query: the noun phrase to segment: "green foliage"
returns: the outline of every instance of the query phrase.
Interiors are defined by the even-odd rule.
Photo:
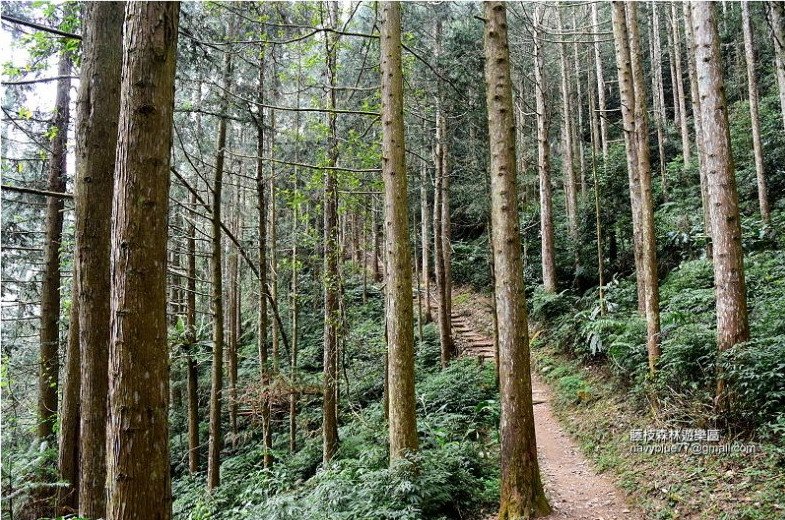
[[[321,518],[370,519],[402,519],[455,518],[491,506],[498,498],[498,434],[499,407],[492,366],[482,366],[472,359],[458,359],[443,371],[439,367],[439,341],[435,324],[426,324],[416,348],[416,390],[421,452],[388,468],[388,428],[381,403],[382,398],[384,341],[383,298],[378,287],[368,284],[364,301],[361,277],[351,274],[344,279],[348,332],[345,339],[346,379],[342,379],[340,446],[335,458],[326,466],[322,465],[320,429],[321,399],[300,400],[298,450],[292,454],[287,453],[286,432],[274,428],[274,454],[277,460],[271,468],[263,469],[260,431],[250,430],[253,442],[242,444],[221,463],[222,486],[205,495],[203,475],[174,478],[174,518],[193,520],[259,518],[282,519]],[[303,331],[315,331],[302,334],[301,343],[307,356],[320,354],[318,331],[320,327],[320,314],[304,310],[301,319]],[[318,374],[320,369],[315,358],[313,368],[303,368],[302,378]],[[172,339],[176,343],[181,326],[175,325]]]
[[[785,334],[766,338],[761,338],[737,345],[724,353],[720,359],[720,366],[728,381],[729,391],[733,402],[732,407],[732,415],[744,424],[751,425],[762,425],[768,422],[781,421],[781,414],[785,407]]]
[[[488,242],[486,235],[472,241],[461,241],[453,243],[452,264],[452,272],[453,282],[457,285],[468,285],[477,290],[483,291],[491,287],[491,280],[489,260]]]

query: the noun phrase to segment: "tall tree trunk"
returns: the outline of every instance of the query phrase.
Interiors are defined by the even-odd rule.
[[[763,161],[763,149],[761,135],[759,108],[759,97],[757,79],[755,67],[755,54],[753,36],[753,31],[750,19],[750,7],[749,2],[745,0],[742,4],[742,17],[743,35],[747,76],[754,160],[756,174],[759,208],[763,222],[767,224],[770,220],[770,212]]]
[[[107,428],[107,399],[109,375],[110,309],[110,253],[112,202],[115,191],[115,167],[120,99],[123,46],[122,40],[125,2],[108,2],[85,4],[80,90],[77,101],[76,186],[76,259],[78,278],[81,365],[79,447],[80,456],[79,511],[81,516],[98,518],[106,515]]]
[[[442,250],[444,244],[441,238],[442,200],[442,179],[440,152],[441,148],[438,144],[440,132],[437,124],[437,144],[434,150],[435,173],[434,182],[434,201],[432,225],[433,233],[434,268],[437,299],[437,314],[440,342],[440,363],[442,368],[446,367],[449,362],[451,353],[450,344],[450,323],[444,303],[445,299],[444,267]]]
[[[540,478],[537,456],[531,389],[528,329],[516,192],[516,172],[514,118],[505,4],[501,2],[485,2],[485,33],[484,34],[486,96],[490,144],[491,208],[495,277],[494,291],[498,316],[498,329],[501,411],[501,496],[499,512],[499,520],[521,519],[547,515],[550,511]]]
[[[223,263],[221,217],[222,219],[222,197],[227,127],[228,92],[230,88],[232,67],[230,52],[225,52],[223,62],[223,93],[220,103],[215,168],[213,186],[213,199],[211,221],[211,258],[210,263],[212,284],[211,289],[211,306],[213,322],[213,345],[211,383],[207,486],[210,491],[220,484],[220,454],[223,443],[221,423],[221,415],[223,395],[224,308],[222,267]],[[229,34],[233,33],[230,27]]]
[[[679,126],[682,143],[682,152],[685,166],[691,159],[691,152],[689,142],[689,134],[687,120],[685,95],[683,85],[684,84],[681,60],[681,41],[676,6],[676,2],[670,4],[671,10],[671,28],[673,35],[674,70],[676,75],[675,80],[676,91],[678,106],[678,115],[677,122]]]
[[[594,34],[595,71],[597,84],[598,108],[600,119],[600,138],[603,157],[603,161],[607,160],[608,150],[608,134],[606,112],[605,83],[604,79],[601,53],[600,34],[600,27],[598,19],[598,9],[596,3],[591,3],[591,9],[592,23]]]
[[[543,55],[542,48],[542,28],[540,24],[543,14],[543,6],[537,4],[535,8],[534,44],[533,48],[535,85],[539,180],[540,190],[540,215],[542,271],[544,291],[554,293],[556,289],[556,278],[553,216],[552,205],[552,189],[550,177],[550,149],[548,132],[549,128],[547,117]]]
[[[701,103],[698,91],[698,82],[696,68],[693,27],[692,20],[692,8],[689,2],[683,2],[683,13],[685,29],[685,40],[688,51],[688,73],[690,81],[690,86],[696,150],[698,162],[704,233],[707,238],[706,253],[709,259],[712,255],[710,206],[708,196],[708,184],[705,165],[705,153],[702,138],[702,126]]]
[[[171,516],[171,492],[168,415],[169,379],[166,312],[166,261],[170,155],[171,151],[179,2],[128,3],[125,16],[124,48],[111,241],[111,338],[109,358],[109,414],[107,438],[107,520],[151,519],[168,520]]]
[[[332,459],[338,447],[337,412],[338,358],[338,328],[340,323],[339,302],[340,295],[339,270],[339,255],[337,202],[337,180],[334,170],[328,168],[325,172],[324,187],[324,299],[323,414],[323,460],[326,464]],[[336,34],[331,33],[325,36],[326,62],[329,85],[329,109],[333,111],[328,114],[328,139],[327,162],[329,167],[337,166],[338,152],[337,119],[334,111],[336,107],[337,63],[337,50],[338,38]],[[336,3],[328,3],[326,9],[330,27],[338,27],[338,9]]]
[[[198,368],[194,355],[196,346],[196,227],[193,218],[189,218],[187,234],[187,279],[186,302],[186,319],[187,349],[186,353],[187,375],[188,410],[188,450],[189,470],[191,474],[198,472],[200,463],[199,448],[199,421],[198,398]],[[195,195],[191,194],[190,205],[193,209],[198,205]]]
[[[649,27],[650,41],[650,61],[652,69],[652,92],[654,120],[656,128],[660,178],[663,196],[667,198],[667,188],[665,168],[666,163],[664,150],[666,145],[665,124],[663,115],[665,110],[663,78],[662,73],[662,49],[660,37],[660,29],[659,14],[656,1],[651,1],[651,23]]]
[[[381,4],[382,23],[380,28],[382,125],[383,130],[382,151],[382,171],[385,187],[385,257],[387,277],[387,290],[386,327],[388,336],[389,366],[389,413],[390,463],[417,450],[418,442],[415,413],[413,312],[412,305],[412,258],[409,239],[407,178],[406,174],[403,114],[403,78],[401,66],[401,3],[392,1]]]
[[[581,70],[579,58],[579,45],[576,40],[573,44],[573,53],[575,89],[576,100],[575,103],[575,109],[577,112],[577,124],[575,127],[575,142],[577,145],[577,152],[579,161],[580,173],[580,186],[581,194],[583,194],[586,188],[586,183],[585,174],[587,169],[585,157],[583,135],[584,128],[583,115],[583,96],[581,80]],[[577,31],[577,22],[574,8],[572,14],[572,25],[573,31]]]
[[[275,196],[276,187],[274,170],[271,162],[268,196],[267,232],[268,236],[267,244],[268,250],[268,284],[272,301],[277,305],[278,300],[277,257],[277,212]],[[271,365],[270,370],[273,374],[278,371],[280,364],[280,341],[279,332],[276,327],[272,327],[270,332],[271,340]],[[270,146],[270,156],[272,156],[272,147],[273,135],[275,131],[275,114],[274,110],[270,110],[270,120],[271,134],[268,138],[268,143]]]
[[[122,27],[124,11],[124,3],[85,4],[83,18],[83,48],[76,118],[76,134],[75,228],[74,293],[72,297],[71,327],[64,384],[59,459],[61,478],[72,483],[73,487],[61,494],[60,507],[68,507],[85,515],[105,515],[106,431],[108,377],[110,268],[109,263],[110,235],[115,157],[120,96],[120,78],[122,59]]]
[[[51,443],[55,440],[53,436],[58,407],[59,347],[60,296],[60,249],[63,225],[63,199],[59,197],[47,197],[45,219],[44,272],[41,290],[40,357],[38,411],[38,438]],[[71,62],[67,52],[63,51],[59,59],[56,101],[51,125],[56,131],[52,139],[48,167],[48,190],[52,192],[64,192],[66,180],[66,143],[69,119],[69,101]]]
[[[637,156],[637,167],[640,185],[640,195],[641,229],[643,252],[643,275],[645,287],[645,309],[647,325],[647,347],[650,373],[654,374],[660,354],[659,338],[660,330],[658,267],[656,253],[654,215],[649,145],[645,82],[640,45],[640,37],[637,20],[637,4],[629,3],[626,6],[626,16],[628,32],[629,51],[634,93],[634,104],[635,131],[638,151]]]
[[[785,124],[785,4],[780,1],[770,1],[767,4],[772,37],[775,54],[775,68],[783,123]]]
[[[266,295],[268,276],[267,245],[267,225],[266,182],[264,178],[265,128],[264,111],[260,109],[257,124],[256,177],[258,229],[259,238],[258,249],[259,290],[258,298],[257,333],[258,353],[261,379],[263,387],[269,384],[268,337],[268,312]],[[265,396],[262,405],[262,415],[264,446],[263,462],[265,467],[269,467],[272,461],[271,449],[272,445],[272,434],[270,420],[270,400]],[[264,49],[260,52],[257,94],[260,103],[264,103],[265,95],[265,62]]]
[[[429,322],[431,318],[430,269],[429,270],[430,247],[429,235],[430,231],[430,214],[428,200],[428,175],[426,162],[422,159],[420,181],[420,201],[421,223],[421,275],[425,296],[425,320]]]
[[[436,282],[438,297],[438,315],[441,352],[440,359],[442,368],[446,367],[452,357],[452,348],[450,306],[451,293],[447,277],[447,265],[449,253],[444,250],[450,248],[449,240],[444,240],[445,230],[449,230],[449,200],[447,196],[448,184],[446,168],[446,127],[442,95],[442,81],[437,78],[436,115],[436,140],[434,158],[435,173],[434,194],[433,224],[434,244],[434,259]],[[442,20],[438,19],[436,23],[436,57],[442,56]],[[446,215],[448,224],[443,223]]]
[[[716,17],[715,4],[711,2],[694,2],[693,7],[693,31],[695,40],[696,66],[702,123],[702,139],[705,149],[705,168],[707,173],[712,229],[717,320],[717,341],[720,352],[749,339],[749,331],[740,223],[737,194],[724,86],[723,67]],[[724,408],[726,399],[724,378],[720,375],[718,379],[717,392],[718,404]]]
[[[295,453],[297,446],[297,410],[298,394],[296,389],[297,381],[299,318],[298,273],[298,225],[300,217],[300,204],[297,199],[293,205],[292,241],[293,245],[292,250],[291,307],[291,330],[292,338],[291,342],[290,363],[292,389],[289,395],[289,447],[290,453]],[[300,112],[295,112],[295,162],[299,163],[300,137]],[[299,168],[295,165],[293,173],[293,181],[295,197],[298,198]],[[298,64],[297,85],[298,89],[297,100],[297,107],[300,102],[300,92],[301,62],[298,55]]]
[[[630,52],[626,22],[626,10],[622,2],[614,2],[612,6],[612,18],[622,118],[627,161],[627,165],[632,215],[634,256],[636,273],[638,313],[645,316],[645,286],[643,260],[643,243],[641,225],[641,198],[640,179],[638,167],[638,157],[637,134],[635,126],[635,97],[632,73]]]
[[[562,148],[565,200],[569,234],[572,240],[576,240],[578,236],[577,219],[577,195],[574,159],[574,147],[573,140],[574,134],[572,120],[573,116],[569,72],[566,43],[559,43],[561,72],[562,122]],[[561,10],[557,7],[557,30],[562,34],[563,28]]]
[[[78,513],[78,487],[80,466],[79,461],[79,441],[80,401],[79,397],[81,382],[80,377],[81,355],[79,343],[79,309],[78,286],[78,272],[75,262],[73,272],[72,302],[69,318],[69,331],[65,362],[60,419],[60,428],[58,434],[58,471],[60,480],[65,482],[65,486],[58,488],[55,515],[63,516],[70,513]]]
[[[236,318],[238,311],[238,253],[236,247],[232,246],[229,250],[228,254],[226,271],[229,283],[228,292],[227,318],[226,322],[228,326],[227,357],[227,370],[229,421],[229,426],[232,436],[232,446],[236,446],[238,405],[237,404],[237,394],[238,356],[237,352],[238,344],[238,331]],[[233,207],[229,217],[233,228],[233,232],[238,236],[239,189],[238,185],[234,187]]]
[[[601,315],[604,315],[606,311],[604,292],[605,281],[604,280],[604,260],[602,240],[601,212],[600,199],[600,186],[597,174],[596,156],[594,143],[593,142],[591,162],[595,210],[595,223],[597,256],[598,284],[600,311]],[[594,100],[590,96],[590,109],[592,109]],[[592,140],[597,139],[597,133],[592,133]]]
[[[446,117],[442,110],[440,120],[442,145],[440,157],[442,178],[441,189],[441,229],[440,238],[442,242],[441,252],[443,276],[443,287],[444,299],[442,304],[443,308],[443,319],[446,324],[446,330],[448,334],[445,344],[450,359],[456,356],[455,347],[451,334],[452,299],[451,236],[450,191],[450,176],[448,168],[448,139]]]

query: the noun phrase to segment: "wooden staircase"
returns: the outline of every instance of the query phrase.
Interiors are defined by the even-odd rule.
[[[470,323],[467,317],[453,312],[451,316],[451,324],[452,338],[456,349],[460,356],[473,356],[479,358],[480,361],[486,361],[495,362],[495,345],[494,340],[477,332]],[[435,318],[438,313],[438,308],[436,304],[436,299],[432,295],[431,300],[431,315]],[[417,311],[418,297],[417,291],[414,291],[413,298],[415,307],[415,314]],[[423,295],[423,305],[425,305],[425,300]]]

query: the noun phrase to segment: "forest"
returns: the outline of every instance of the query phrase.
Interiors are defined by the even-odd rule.
[[[785,520],[785,2],[546,1],[275,1],[108,2],[35,0],[2,2],[1,243],[1,415],[0,516],[10,519],[204,520],[631,519]]]

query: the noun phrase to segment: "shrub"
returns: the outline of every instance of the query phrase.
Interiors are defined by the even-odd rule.
[[[720,365],[727,379],[729,392],[733,401],[732,416],[748,425],[757,426],[776,421],[776,417],[785,409],[785,335],[761,338],[737,345],[722,354],[720,358]]]

